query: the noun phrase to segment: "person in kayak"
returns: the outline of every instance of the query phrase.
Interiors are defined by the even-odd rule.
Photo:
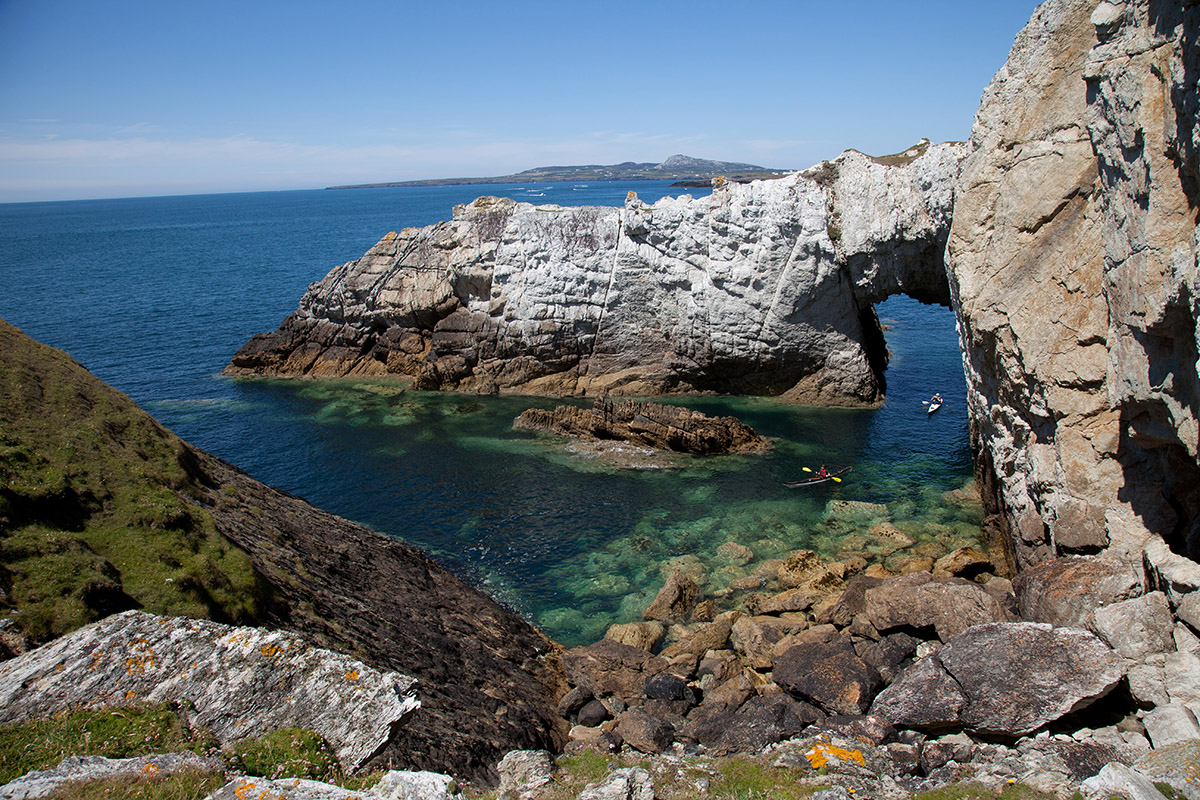
[[[816,473],[818,477],[823,478],[830,476],[825,465],[822,465],[817,473]]]
[[[931,405],[940,404],[944,401],[939,393],[935,393],[931,399],[930,403]]]

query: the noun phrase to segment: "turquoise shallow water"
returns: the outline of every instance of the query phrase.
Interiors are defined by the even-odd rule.
[[[568,450],[563,443],[510,429],[514,416],[531,405],[550,407],[555,401],[417,392],[397,386],[351,382],[233,381],[216,374],[251,334],[273,328],[294,308],[305,286],[336,264],[358,257],[386,231],[447,218],[452,205],[486,192],[545,202],[619,204],[631,188],[651,202],[667,185],[640,183],[297,192],[0,206],[0,315],[39,340],[61,347],[188,440],[238,465],[257,477],[337,513],[429,550],[437,560],[505,601],[569,645],[599,637],[610,622],[636,619],[672,566],[704,575],[707,593],[723,596],[730,583],[795,548],[810,548],[831,559],[854,553],[889,564],[914,553],[934,555],[976,540],[980,513],[944,497],[970,479],[963,377],[950,310],[895,297],[878,307],[891,351],[886,405],[869,411],[803,409],[760,397],[671,399],[712,414],[735,414],[776,441],[768,454],[679,460],[673,469],[620,471]],[[842,483],[790,489],[782,485],[821,465],[854,467]],[[870,528],[886,520],[917,542],[892,555]],[[920,402],[937,389],[948,399],[945,408],[929,416]]]

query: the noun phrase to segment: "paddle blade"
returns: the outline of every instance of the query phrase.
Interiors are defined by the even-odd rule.
[[[802,471],[811,473],[812,471],[810,468],[806,467],[802,467]]]
[[[832,480],[836,482],[842,482],[842,479],[837,477],[832,477]]]

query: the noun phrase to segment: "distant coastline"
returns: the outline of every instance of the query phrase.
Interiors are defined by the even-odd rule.
[[[748,182],[752,180],[777,177],[786,174],[787,170],[773,169],[750,164],[706,160],[675,154],[659,164],[628,162],[612,165],[590,165],[538,167],[515,174],[486,177],[464,177],[330,186],[326,189],[347,189],[492,184],[569,182],[574,181],[609,181],[674,180],[677,186],[708,187],[714,177],[722,177],[735,182]]]

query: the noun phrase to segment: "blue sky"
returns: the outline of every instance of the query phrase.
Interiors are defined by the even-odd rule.
[[[431,3],[220,0],[0,0],[0,202],[308,188],[344,183],[505,174],[542,165],[660,161],[675,153],[782,168],[803,168],[851,147],[876,155],[901,150],[924,136],[937,141],[966,138],[982,91],[1037,4],[1031,0],[860,2],[655,0],[590,2],[501,0]]]

